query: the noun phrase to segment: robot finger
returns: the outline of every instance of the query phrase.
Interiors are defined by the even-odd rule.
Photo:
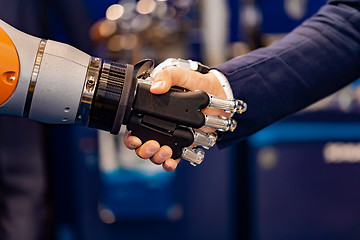
[[[216,117],[204,114],[205,118],[205,122],[204,126],[214,128],[222,132],[230,131],[232,132],[236,129],[237,125],[237,121],[231,118],[227,118],[222,116],[218,117]]]
[[[247,109],[247,105],[244,101],[240,100],[232,99],[228,100],[219,98],[215,96],[209,94],[209,103],[208,107],[211,108],[221,109],[229,113],[237,113],[241,114],[245,112]]]
[[[210,149],[209,148],[214,146],[216,142],[217,138],[217,134],[215,133],[206,133],[198,130],[194,130],[194,145],[200,146],[206,149]]]
[[[195,148],[185,147],[187,148],[183,148],[183,152],[181,158],[187,161],[189,161],[191,165],[196,166],[200,164],[204,159],[205,153],[203,149],[199,148]]]

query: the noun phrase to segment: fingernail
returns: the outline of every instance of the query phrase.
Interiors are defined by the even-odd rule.
[[[165,84],[165,82],[163,81],[158,81],[154,83],[153,84],[151,87],[151,89],[162,88],[164,88]]]
[[[146,148],[146,152],[149,154],[154,154],[157,150],[157,148],[155,146],[151,145],[150,145]]]
[[[163,164],[163,166],[164,170],[170,172],[174,171],[174,169],[173,168],[168,166],[169,165]]]
[[[171,170],[168,166],[164,164],[163,167],[165,171],[170,171]]]
[[[137,144],[131,143],[129,144],[131,148],[137,148],[139,146]]]

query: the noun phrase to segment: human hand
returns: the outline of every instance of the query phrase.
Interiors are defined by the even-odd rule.
[[[154,94],[162,94],[167,92],[173,86],[183,87],[192,91],[201,90],[218,97],[225,99],[226,95],[217,77],[212,73],[202,74],[198,72],[178,67],[172,67],[160,71],[156,74],[150,91]],[[171,171],[175,170],[180,160],[180,159],[175,160],[171,158],[172,154],[171,148],[167,146],[160,147],[159,143],[153,140],[142,143],[140,139],[127,133],[124,140],[125,145],[130,149],[136,150],[138,156],[144,159],[150,159],[155,164],[162,164],[164,169],[167,171]],[[228,117],[229,115],[222,110],[206,108],[203,112],[208,115],[217,116],[223,115]],[[203,127],[201,130],[205,132],[212,132],[216,130]]]

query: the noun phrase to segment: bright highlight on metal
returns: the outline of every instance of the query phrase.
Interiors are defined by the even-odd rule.
[[[221,109],[227,112],[232,113],[237,113],[241,114],[247,110],[247,106],[246,103],[241,100],[230,100],[222,99],[212,95],[209,95],[210,100],[209,103],[208,107],[213,108]]]
[[[35,88],[39,73],[40,68],[44,53],[47,41],[43,39],[40,42],[39,47],[35,61],[32,74],[30,81],[28,92],[25,104],[23,115],[23,117],[28,118],[30,113],[31,105]]]
[[[217,134],[215,133],[207,133],[203,132],[196,130],[198,131],[194,131],[194,143],[192,144],[204,147],[205,149],[209,149],[209,148],[214,146],[216,142],[217,138]]]
[[[233,119],[232,118],[220,117],[210,116],[205,114],[205,126],[213,128],[215,128],[219,131],[225,132],[228,131],[234,131],[237,125],[237,122]]]
[[[84,85],[80,103],[78,110],[77,115],[75,122],[77,124],[82,125],[86,125],[88,121],[89,117],[89,114],[95,91],[99,76],[99,72],[101,67],[101,62],[103,61],[99,58],[91,57],[86,77]]]
[[[203,150],[200,148],[194,148],[186,147],[188,148],[184,148],[183,151],[182,158],[185,160],[189,161],[191,165],[196,166],[200,164],[204,160],[205,154],[204,150]]]

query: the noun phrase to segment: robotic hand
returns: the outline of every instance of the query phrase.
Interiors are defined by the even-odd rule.
[[[204,126],[212,127],[222,131],[235,130],[236,122],[230,118],[206,116],[200,110],[207,107],[219,108],[229,112],[242,112],[246,110],[246,104],[239,100],[223,100],[210,95],[202,91],[190,92],[183,89],[173,88],[168,93],[161,95],[152,95],[149,90],[152,77],[161,69],[176,66],[191,69],[205,73],[209,70],[206,66],[190,61],[170,59],[161,64],[151,72],[147,71],[136,76],[137,72],[133,65],[117,63],[90,56],[70,46],[49,40],[40,39],[23,33],[17,30],[0,20],[0,114],[19,116],[42,122],[53,124],[77,124],[108,131],[115,135],[119,132],[121,125],[127,125],[128,130],[143,141],[152,139],[156,140],[162,145],[168,145],[173,149],[173,159],[181,157],[189,161],[194,165],[200,163],[204,157],[203,151],[198,148],[188,147],[196,145],[207,148],[213,146],[216,140],[216,134],[208,134],[195,130]]]
[[[148,74],[141,74],[145,80],[139,80],[138,89],[133,106],[131,118],[126,124],[132,135],[139,137],[144,142],[152,139],[156,140],[162,145],[167,145],[171,147],[173,151],[172,159],[182,158],[189,161],[193,165],[200,164],[204,158],[204,152],[202,148],[208,149],[216,143],[217,137],[217,133],[205,133],[198,129],[204,126],[214,128],[219,132],[232,131],[237,127],[236,121],[231,118],[209,116],[200,111],[206,107],[220,109],[232,114],[246,112],[247,104],[240,100],[226,100],[218,98],[203,91],[190,92],[185,89],[172,87],[168,93],[160,95],[152,95],[149,90],[151,83],[156,74],[161,70],[173,67],[178,67],[197,71],[204,74],[209,72],[210,69],[204,65],[195,61],[170,58],[163,62]]]

